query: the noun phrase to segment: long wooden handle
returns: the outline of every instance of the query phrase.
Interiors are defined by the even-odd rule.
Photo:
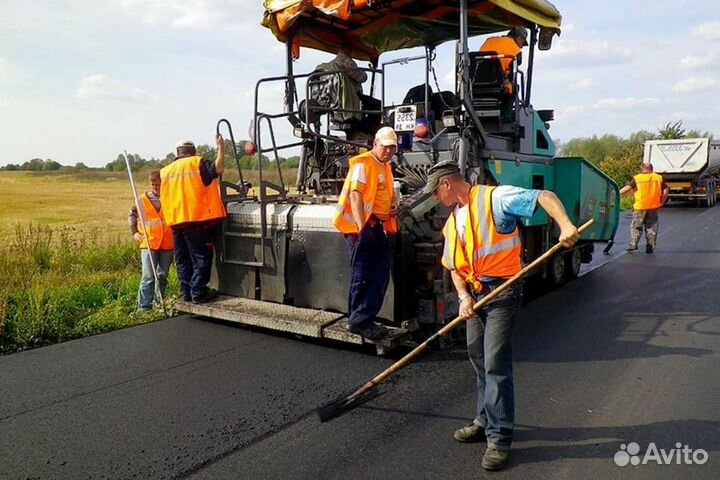
[[[472,317],[472,316],[458,316],[398,361],[376,376],[353,394],[347,400],[354,400],[368,391],[380,383],[385,379],[402,368],[426,349],[432,341],[446,334],[455,328],[460,324]],[[557,243],[551,248],[524,268],[474,304],[473,309],[475,312],[490,302],[513,285],[526,274],[546,261],[556,253],[563,247],[561,243]],[[594,219],[590,219],[577,230],[581,234],[594,224]]]

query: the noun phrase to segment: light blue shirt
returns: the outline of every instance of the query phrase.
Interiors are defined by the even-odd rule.
[[[507,185],[501,185],[494,189],[491,196],[493,219],[495,223],[497,231],[502,234],[507,234],[512,232],[516,228],[518,221],[522,218],[531,217],[535,212],[540,191]]]

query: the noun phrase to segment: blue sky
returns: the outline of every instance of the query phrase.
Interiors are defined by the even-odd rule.
[[[255,82],[262,76],[284,75],[284,47],[261,25],[262,1],[235,0],[0,0],[0,145],[0,164],[22,163],[35,157],[50,158],[68,166],[80,161],[90,166],[104,166],[125,149],[148,158],[165,156],[179,139],[192,139],[199,143],[212,143],[216,120],[227,117],[234,126],[236,140],[245,138],[252,113]],[[563,30],[550,51],[536,55],[533,101],[535,108],[554,108],[556,112],[550,133],[559,140],[609,133],[625,136],[639,129],[654,130],[670,121],[683,120],[685,128],[720,134],[720,4],[715,0],[626,0],[622,1],[558,0],[553,2],[563,15]],[[399,101],[408,88],[422,82],[423,77],[393,69],[387,77],[391,100]],[[439,48],[436,70],[441,88],[452,88],[452,45]],[[330,56],[304,49],[295,70],[306,72]],[[270,88],[260,96],[262,109],[273,110],[280,99],[280,88]],[[381,56],[382,61],[418,53],[408,50]],[[482,41],[473,39],[470,46],[476,48]]]

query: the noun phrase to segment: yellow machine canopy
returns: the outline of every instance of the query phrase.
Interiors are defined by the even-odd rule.
[[[436,0],[264,0],[265,13],[262,24],[270,29],[279,41],[286,42],[290,36],[297,54],[300,46],[335,53],[344,47],[354,58],[373,61],[383,52],[420,46],[434,47],[446,41],[458,39],[460,35],[459,18],[459,2]],[[468,0],[468,37],[504,31],[513,26],[525,26],[536,25],[547,31],[560,33],[561,15],[554,5],[545,0]]]

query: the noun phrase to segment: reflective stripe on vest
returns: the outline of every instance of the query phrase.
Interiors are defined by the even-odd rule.
[[[200,172],[201,156],[192,156],[176,160],[161,170],[161,203],[166,223],[170,226],[191,222],[205,221],[222,218],[226,216],[225,208],[220,195],[219,182],[215,178],[208,187],[203,184]]]
[[[633,206],[634,210],[653,210],[662,207],[662,187],[663,179],[661,175],[654,173],[642,173],[634,176],[636,187],[634,194],[635,201]]]
[[[147,234],[151,250],[173,250],[173,237],[170,229],[165,222],[162,211],[157,211],[146,193],[140,196],[143,212],[139,212],[139,215],[144,215],[144,222],[145,230],[143,230],[139,217],[138,218],[137,227],[143,238],[140,244],[141,249],[147,249],[147,242],[145,237]]]
[[[445,240],[442,263],[445,268],[456,271],[478,291],[482,288],[481,277],[507,278],[522,270],[521,257],[522,247],[517,228],[509,234],[501,234],[497,232],[492,213],[491,196],[494,187],[478,185],[470,188],[468,210],[465,221],[465,237],[464,241],[458,237],[456,225],[456,211],[451,214],[443,229]]]
[[[363,163],[365,168],[366,182],[362,193],[364,222],[368,221],[373,211],[380,176],[383,175],[390,192],[394,196],[392,171],[389,162],[382,164],[374,159],[370,151],[351,158],[349,162],[349,171],[342,190],[339,196],[333,223],[340,232],[345,234],[358,233],[358,228],[353,216],[350,201],[350,187],[353,168],[358,162]],[[382,222],[385,233],[394,234],[399,231],[397,218],[392,216],[389,220]]]

